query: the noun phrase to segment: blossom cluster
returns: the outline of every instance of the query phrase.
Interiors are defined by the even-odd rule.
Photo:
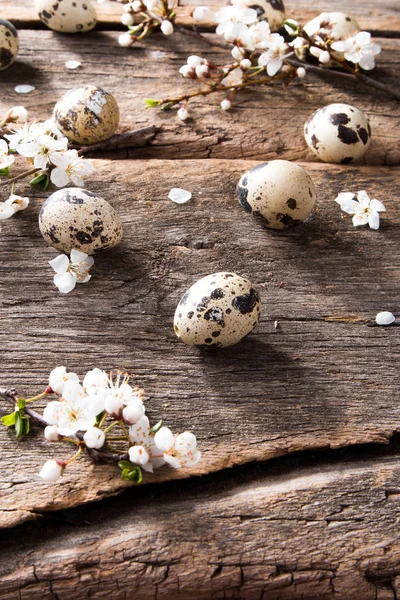
[[[18,400],[15,413],[2,418],[2,423],[8,426],[15,425],[16,420],[15,416],[31,401],[55,393],[59,399],[48,402],[44,410],[42,422],[45,426],[44,433],[45,439],[50,442],[67,442],[76,445],[78,449],[74,456],[67,460],[48,460],[41,469],[40,476],[44,481],[54,482],[61,476],[65,468],[71,463],[86,449],[90,457],[92,452],[96,452],[97,462],[103,458],[115,460],[122,470],[121,476],[130,481],[141,482],[141,469],[150,473],[165,464],[177,468],[193,466],[200,460],[201,454],[198,449],[195,435],[188,431],[175,435],[161,421],[152,428],[146,415],[142,389],[130,385],[128,376],[119,371],[108,374],[98,368],[88,371],[80,384],[78,375],[61,366],[52,370],[49,377],[49,384],[44,393],[32,399]],[[29,418],[24,414],[23,419]]]
[[[144,38],[148,33],[159,26],[164,35],[169,36],[174,33],[174,28],[173,23],[175,19],[178,0],[136,0],[124,4],[121,22],[128,27],[128,32],[121,34],[118,40],[119,45],[126,47],[130,47],[137,41]],[[135,22],[140,15],[146,18],[135,25]]]

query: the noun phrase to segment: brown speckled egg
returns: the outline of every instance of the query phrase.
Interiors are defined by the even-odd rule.
[[[73,33],[86,32],[92,30],[95,26],[97,21],[95,9],[89,0],[35,0],[35,7],[41,21],[47,25],[51,29],[63,33]]]
[[[244,6],[256,10],[260,20],[264,20],[268,21],[271,31],[274,32],[278,31],[282,26],[285,16],[285,8],[282,0],[231,0],[231,4],[235,6]]]
[[[73,143],[87,145],[94,144],[109,139],[115,132],[119,123],[119,109],[116,100],[112,95],[101,88],[92,85],[73,89],[66,93],[56,104],[54,110],[54,118],[60,131]]]
[[[220,272],[205,277],[196,282],[182,297],[176,309],[174,320],[174,329],[176,334],[185,344],[209,347],[226,347],[237,343],[250,333],[258,323],[261,303],[259,293],[250,281],[234,273],[228,272]]]
[[[65,253],[69,254],[73,248],[91,255],[98,251],[115,246],[122,238],[123,232],[121,220],[111,205],[105,200],[96,194],[81,188],[65,188],[54,192],[44,203],[39,214],[39,227],[43,237],[49,245]]]
[[[307,144],[314,154],[324,162],[347,164],[364,155],[371,141],[371,129],[367,118],[360,110],[347,104],[335,103],[322,108],[313,113],[307,121],[304,128],[304,133]]]
[[[325,40],[342,40],[355,34],[360,30],[360,26],[353,18],[346,14],[341,12],[333,12],[329,13],[323,13],[308,22],[303,28],[310,37],[314,36],[317,32],[320,37]]]
[[[261,214],[268,228],[283,229],[302,222],[309,216],[315,205],[315,187],[309,174],[299,165],[283,160],[276,160],[257,165],[244,174],[239,181],[237,188],[237,194],[240,204],[247,213]]]
[[[0,71],[7,69],[14,61],[18,53],[19,47],[18,33],[14,26],[7,20],[0,19]]]

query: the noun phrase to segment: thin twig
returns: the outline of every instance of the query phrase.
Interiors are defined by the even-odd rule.
[[[19,180],[27,177],[40,170],[41,169],[35,168],[32,169],[24,172],[19,175],[14,177],[10,179],[6,179],[6,180],[0,182],[0,186],[4,186],[15,182]]]

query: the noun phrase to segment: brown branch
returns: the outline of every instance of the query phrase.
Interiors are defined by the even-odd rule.
[[[115,135],[104,142],[99,143],[88,146],[72,146],[73,148],[78,149],[78,155],[84,155],[88,153],[106,150],[116,150],[131,147],[141,147],[145,145],[154,138],[158,130],[158,128],[154,126],[148,126],[128,133]]]
[[[10,179],[6,179],[6,180],[0,182],[0,186],[4,186],[10,184],[27,177],[40,170],[41,169],[35,168],[32,169],[24,172],[19,175],[14,177]]]

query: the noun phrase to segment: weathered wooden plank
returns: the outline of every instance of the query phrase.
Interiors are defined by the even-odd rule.
[[[20,393],[41,392],[51,368],[61,363],[81,373],[95,365],[107,370],[116,366],[136,374],[149,397],[148,412],[152,419],[162,418],[176,430],[194,429],[204,454],[201,462],[189,471],[159,470],[159,480],[205,473],[244,462],[265,459],[306,448],[329,447],[372,441],[385,441],[398,426],[398,329],[366,326],[379,310],[398,308],[400,209],[396,200],[399,169],[306,165],[317,186],[318,211],[307,224],[283,233],[271,232],[243,212],[233,194],[239,175],[256,163],[247,161],[96,161],[96,173],[87,186],[110,200],[124,221],[125,233],[123,244],[97,258],[92,281],[66,297],[55,291],[47,261],[55,256],[54,250],[46,248],[35,223],[42,199],[37,192],[30,209],[3,224],[0,240],[1,303],[0,308],[0,386],[15,385]],[[184,346],[173,334],[172,319],[176,303],[186,288],[203,275],[222,270],[233,270],[250,277],[260,287],[264,305],[262,320],[256,331],[240,345],[221,352],[207,352]],[[74,505],[113,493],[123,486],[113,467],[101,469],[75,464],[58,486],[39,485],[34,477],[45,457],[54,455],[55,447],[40,443],[40,435],[16,444],[12,433],[0,429],[2,505],[1,525],[11,525],[45,511]],[[388,211],[379,232],[354,228],[348,220],[343,220],[333,199],[339,191],[365,189],[385,201]],[[172,186],[182,186],[193,191],[193,201],[178,207],[166,198]],[[91,475],[81,480],[81,468]],[[23,460],[14,466],[22,452]]]
[[[346,0],[333,0],[328,4],[321,0],[314,1],[308,0],[287,0],[285,4],[287,17],[298,19],[301,23],[305,23],[321,12],[332,11],[340,11],[349,13],[357,19],[361,27],[369,31],[388,31],[394,34],[400,30],[400,20],[396,4],[389,0],[363,0],[363,2],[355,2],[350,6]],[[19,27],[33,27],[42,26],[37,16],[33,3],[29,0],[19,0],[17,4],[11,0],[2,0],[1,11],[3,17],[11,20]],[[98,16],[98,28],[102,29],[107,26],[120,24],[122,8],[118,2],[109,2],[99,5],[94,2]],[[194,6],[203,4],[200,0],[185,0],[185,5],[178,9],[179,23],[190,26],[194,23],[191,16]],[[216,11],[227,2],[223,0],[215,0],[211,2],[203,2]]]
[[[182,486],[170,485],[131,491],[98,507],[87,506],[77,514],[68,514],[57,521],[4,533],[1,546],[0,591],[3,600],[43,600],[73,600],[110,598],[117,600],[171,599],[194,600],[226,599],[311,600],[396,600],[400,591],[400,546],[398,536],[400,513],[400,465],[398,455],[392,458],[322,465],[318,467],[260,470],[250,467],[247,473],[227,474],[196,481],[182,493]]]
[[[156,124],[162,128],[149,148],[132,151],[129,155],[136,158],[249,158],[257,160],[279,158],[291,160],[317,160],[304,143],[303,124],[314,110],[332,102],[348,102],[363,110],[371,121],[374,139],[362,162],[368,164],[399,164],[400,102],[383,94],[367,89],[359,83],[352,84],[338,80],[334,85],[310,75],[301,83],[287,87],[275,87],[270,90],[247,91],[235,98],[235,108],[227,113],[218,108],[222,95],[208,101],[203,99],[193,103],[192,113],[195,118],[182,123],[174,114],[144,109],[144,98],[149,97],[165,97],[196,88],[195,84],[182,79],[178,72],[189,54],[201,52],[211,59],[221,61],[225,51],[216,51],[178,35],[168,42],[163,35],[153,38],[148,45],[129,50],[119,47],[116,42],[117,33],[92,33],[85,36],[71,36],[67,38],[49,31],[22,31],[20,59],[9,69],[0,75],[0,113],[15,104],[23,103],[36,118],[48,118],[58,98],[68,90],[76,86],[95,83],[115,94],[121,109],[121,129],[127,131],[146,124]],[[400,55],[400,40],[382,39],[383,50],[376,76],[392,86],[399,85],[398,74]],[[29,83],[36,86],[35,92],[22,97],[13,90],[18,83]],[[75,58],[82,62],[82,67],[75,72],[67,71],[64,62]],[[126,157],[127,151],[112,154],[117,158]],[[109,66],[109,53],[113,52],[113,66]]]

